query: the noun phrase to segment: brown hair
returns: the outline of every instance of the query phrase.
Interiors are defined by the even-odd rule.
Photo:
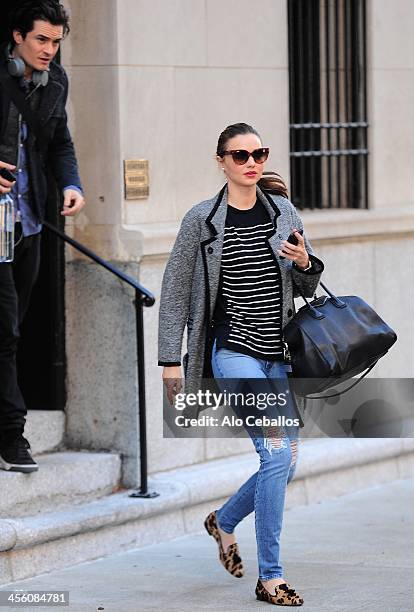
[[[66,36],[70,31],[68,15],[63,5],[57,0],[21,0],[12,11],[9,19],[10,33],[10,41],[13,48],[16,45],[12,34],[14,30],[19,31],[25,40],[27,34],[33,30],[35,21],[39,20],[48,22],[56,26],[63,26],[63,35]]]
[[[254,134],[261,140],[259,133],[251,126],[245,123],[237,123],[226,127],[220,135],[218,141],[216,154],[221,158],[226,150],[226,143],[232,138],[239,135],[248,134]],[[282,177],[278,173],[269,171],[268,172],[264,172],[262,177],[257,183],[260,189],[261,189],[275,195],[279,195],[288,198],[288,189]]]

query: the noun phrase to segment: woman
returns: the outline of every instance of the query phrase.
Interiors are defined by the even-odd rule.
[[[201,380],[213,377],[219,387],[223,388],[223,381],[253,380],[273,390],[275,381],[288,385],[282,330],[294,314],[294,296],[299,295],[295,285],[307,296],[314,295],[324,264],[314,255],[310,244],[303,232],[302,221],[287,197],[286,186],[277,174],[263,176],[264,166],[269,154],[256,130],[247,124],[239,123],[227,127],[220,136],[217,148],[217,160],[228,181],[218,195],[191,208],[185,215],[164,274],[161,296],[159,327],[159,365],[164,366],[163,379],[170,402],[181,387],[181,351],[184,328],[187,324],[187,353],[184,358],[185,392],[200,388]],[[205,527],[218,543],[220,561],[235,578],[243,576],[243,567],[234,533],[235,526],[254,509],[259,571],[256,598],[277,605],[302,605],[303,600],[285,580],[279,560],[279,544],[286,487],[293,476],[296,466],[298,426],[291,428],[288,435],[286,427],[253,426],[246,427],[260,458],[260,469],[221,507],[206,518]],[[286,241],[293,232],[298,244]],[[240,408],[233,407],[239,415]]]

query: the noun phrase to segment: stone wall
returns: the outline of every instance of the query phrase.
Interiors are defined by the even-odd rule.
[[[78,220],[67,228],[70,233],[112,261],[127,263],[140,281],[158,297],[162,273],[182,216],[193,204],[219,191],[222,179],[213,158],[218,134],[227,124],[243,120],[256,126],[272,152],[267,167],[279,171],[289,184],[289,118],[287,20],[286,0],[262,0],[259,11],[246,0],[68,0],[73,20],[72,34],[64,44],[63,61],[71,78],[70,117],[89,204]],[[412,377],[413,367],[409,356],[414,337],[413,322],[409,315],[414,295],[410,275],[414,253],[414,226],[412,176],[414,80],[409,78],[414,66],[414,44],[409,25],[414,14],[414,5],[407,0],[392,5],[385,0],[368,1],[368,63],[370,211],[336,210],[303,213],[305,227],[316,251],[326,263],[325,281],[335,292],[361,295],[396,329],[400,340],[372,375]],[[135,423],[135,347],[131,329],[133,312],[123,291],[93,265],[79,262],[68,252],[67,297],[68,360],[68,441],[92,448],[112,446],[133,458],[137,436],[134,424],[126,436],[125,425]],[[157,367],[157,305],[145,311],[149,465],[152,472],[250,450],[250,440],[174,440],[162,438],[161,369]],[[142,201],[124,201],[122,163],[129,158],[147,158],[150,165],[150,198]],[[106,431],[114,411],[121,417]],[[91,424],[100,423],[99,432]]]

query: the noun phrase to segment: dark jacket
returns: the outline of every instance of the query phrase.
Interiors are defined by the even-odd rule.
[[[48,147],[46,153],[41,151],[34,135],[30,130],[27,145],[28,162],[31,193],[31,204],[40,221],[44,220],[47,196],[47,164],[49,163],[54,177],[60,189],[72,185],[82,189],[73,143],[67,125],[67,116],[65,108],[68,94],[68,80],[65,70],[53,61],[50,66],[49,81],[46,87],[39,88],[39,104],[36,112],[48,143]],[[0,144],[7,128],[7,122],[10,115],[9,110],[12,103],[8,94],[0,83]],[[0,67],[3,73],[6,69],[5,62],[2,61]],[[15,164],[15,160],[1,159],[7,163]],[[3,49],[0,53],[0,57],[4,57]]]

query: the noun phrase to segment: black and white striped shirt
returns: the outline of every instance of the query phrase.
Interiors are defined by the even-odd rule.
[[[217,348],[223,347],[261,359],[272,360],[283,360],[282,329],[282,294],[281,279],[279,267],[267,240],[274,230],[269,214],[258,199],[251,209],[241,210],[228,205],[221,263],[219,291],[213,318]]]

